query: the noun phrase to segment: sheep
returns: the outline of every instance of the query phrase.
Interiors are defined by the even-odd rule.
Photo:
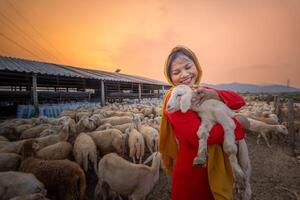
[[[46,147],[41,149],[36,152],[36,157],[41,159],[48,160],[56,160],[65,159],[69,157],[71,152],[72,152],[72,145],[69,143],[65,141],[61,141],[51,145],[47,146]]]
[[[159,152],[155,152],[146,160],[153,159],[151,166],[140,164],[134,164],[126,160],[114,153],[107,154],[99,161],[98,168],[98,181],[95,192],[96,199],[106,198],[107,191],[103,191],[100,195],[99,188],[103,188],[103,184],[107,184],[111,190],[121,195],[129,196],[129,199],[136,200],[144,200],[151,191],[159,179],[159,172],[161,160],[161,156]]]
[[[18,136],[19,135],[20,136],[22,132],[28,129],[33,127],[35,125],[31,124],[23,124],[18,126],[17,127],[16,125],[15,130]]]
[[[45,147],[56,143],[61,141],[65,141],[68,140],[69,134],[69,124],[64,124],[62,128],[58,134],[45,136],[45,137],[36,138],[37,142],[38,141],[40,148],[44,148]]]
[[[106,123],[110,123],[112,126],[117,125],[118,125],[126,123],[130,123],[132,122],[132,118],[130,117],[124,116],[126,117],[119,117],[115,116],[117,117],[112,117],[101,119],[100,122],[101,125]]]
[[[9,199],[18,196],[36,193],[41,193],[45,195],[46,191],[44,187],[44,184],[37,179],[33,174],[13,171],[9,171],[7,172],[0,172],[0,198],[3,199]]]
[[[121,155],[124,153],[125,149],[125,137],[120,130],[116,129],[109,129],[101,131],[96,131],[87,133],[94,141],[98,148],[100,152],[100,156],[102,156],[108,153],[115,152],[116,152]]]
[[[194,111],[198,113],[199,117],[201,117],[201,124],[197,132],[199,139],[199,145],[197,155],[193,161],[193,165],[202,167],[206,166],[207,156],[207,140],[211,129],[215,123],[220,123],[224,130],[224,141],[223,148],[225,152],[229,157],[233,174],[233,176],[239,190],[241,189],[244,196],[251,196],[251,194],[245,195],[246,192],[249,191],[246,187],[247,176],[244,171],[239,164],[237,157],[237,146],[235,143],[235,139],[234,130],[236,126],[231,118],[235,116],[235,113],[228,108],[223,102],[213,99],[209,99],[205,101],[199,105],[197,98],[190,87],[186,85],[178,85],[172,90],[171,95],[167,103],[167,112],[174,112],[180,110],[184,113],[190,108]],[[247,160],[248,165],[250,165],[250,160],[248,154],[240,155]]]
[[[30,194],[18,196],[15,197],[8,200],[51,200],[47,198],[46,198],[44,194],[40,193],[33,193],[35,194]]]
[[[7,171],[16,171],[18,168],[21,160],[21,156],[17,154],[13,153],[0,153],[0,172]]]
[[[288,131],[286,127],[283,125],[271,125],[261,121],[256,120],[249,118],[248,118],[250,125],[249,130],[253,132],[258,133],[257,140],[257,144],[259,144],[259,141],[261,137],[263,137],[268,147],[271,148],[271,144],[270,146],[267,136],[265,135],[271,131],[276,134],[277,134],[277,132],[281,133],[284,135],[288,135]]]
[[[153,151],[157,151],[158,149],[158,141],[159,135],[158,131],[154,128],[146,125],[142,125],[140,119],[139,118],[135,119],[136,126],[138,131],[142,134],[145,140],[145,142],[151,154]]]
[[[141,133],[136,130],[135,124],[132,124],[125,132],[128,136],[129,155],[132,159],[134,164],[135,162],[136,164],[136,157],[139,161],[140,164],[144,155],[145,148],[144,139]]]
[[[60,130],[61,130],[63,126],[61,125],[56,125],[52,126],[42,131],[39,135],[39,137],[44,137],[50,135],[58,134]]]
[[[22,148],[22,161],[19,170],[23,172],[30,173],[34,174],[39,180],[45,184],[45,187],[49,193],[49,195],[53,195],[60,199],[78,199],[83,200],[86,188],[85,175],[83,171],[78,164],[67,159],[63,160],[44,160],[36,158],[36,151],[39,147],[37,140],[32,139],[25,142]]]
[[[33,138],[37,137],[42,131],[51,127],[51,125],[47,124],[41,124],[36,126],[35,126],[24,131],[22,133],[20,137],[20,139],[24,139]]]
[[[103,124],[96,129],[95,131],[100,131],[108,129],[112,127],[113,126],[109,123],[104,123],[106,124]]]
[[[0,153],[15,153],[19,154],[20,151],[23,145],[24,141],[27,141],[25,140],[18,140],[20,141],[8,142],[0,142],[1,146],[0,144]]]
[[[83,116],[78,122],[76,125],[76,128],[79,133],[82,132],[89,132],[95,130],[97,126],[96,127],[96,123],[95,120],[90,119],[88,116]]]
[[[83,166],[84,171],[86,172],[88,171],[88,167],[89,159],[93,164],[95,174],[97,174],[97,149],[96,145],[93,140],[90,136],[84,133],[80,133],[78,137],[76,139],[74,144],[73,153],[75,160],[80,166]]]

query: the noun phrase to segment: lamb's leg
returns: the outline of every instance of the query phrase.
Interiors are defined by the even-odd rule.
[[[265,132],[261,132],[261,134],[265,141],[268,147],[271,148],[271,145],[269,143]]]
[[[236,127],[232,119],[227,115],[223,112],[219,112],[216,116],[217,120],[222,126],[224,130],[224,139],[223,148],[225,152],[229,157],[230,162],[235,182],[236,182],[238,188],[243,190],[245,187],[245,176],[238,162],[237,157],[237,146],[235,143],[235,136],[234,131]]]
[[[248,148],[245,139],[243,139],[238,142],[238,159],[241,167],[245,175],[245,190],[243,194],[241,195],[243,196],[242,199],[245,200],[250,200],[252,194],[250,182],[251,168],[250,157],[249,159]]]
[[[207,141],[209,134],[210,131],[213,125],[210,121],[205,119],[206,118],[202,118],[202,121],[200,126],[197,132],[197,136],[199,137],[199,145],[197,155],[194,159],[193,162],[193,166],[204,167],[206,167],[207,159]]]

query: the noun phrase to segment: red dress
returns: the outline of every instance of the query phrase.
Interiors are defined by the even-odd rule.
[[[179,143],[179,149],[172,177],[172,200],[214,200],[213,196],[209,186],[207,168],[203,168],[193,167],[192,162],[197,153],[199,140],[196,133],[201,123],[201,119],[198,117],[197,113],[189,110],[185,113],[179,111],[172,113],[163,112],[172,126],[175,136]],[[229,91],[219,91],[217,93],[225,104],[232,109],[238,109],[244,105],[245,103],[242,97],[236,93]],[[224,133],[222,126],[220,124],[216,124],[211,131],[208,140],[208,144],[222,144]],[[237,140],[244,138],[244,133],[240,124],[233,118],[236,125],[235,134]]]

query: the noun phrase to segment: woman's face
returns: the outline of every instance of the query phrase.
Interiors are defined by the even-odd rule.
[[[174,85],[184,84],[185,85],[193,86],[198,76],[198,72],[195,65],[193,61],[186,56],[184,55],[179,55],[173,62],[171,66],[170,73],[171,79]]]

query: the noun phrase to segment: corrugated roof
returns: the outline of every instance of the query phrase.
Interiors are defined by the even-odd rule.
[[[70,77],[76,77],[81,78],[102,80],[113,81],[129,82],[150,84],[157,85],[170,85],[164,82],[144,77],[131,75],[121,74],[122,73],[109,72],[98,70],[82,68],[70,66],[49,63],[36,61],[26,60],[24,59],[0,56],[0,70],[6,71],[32,73],[47,75],[61,76]]]

